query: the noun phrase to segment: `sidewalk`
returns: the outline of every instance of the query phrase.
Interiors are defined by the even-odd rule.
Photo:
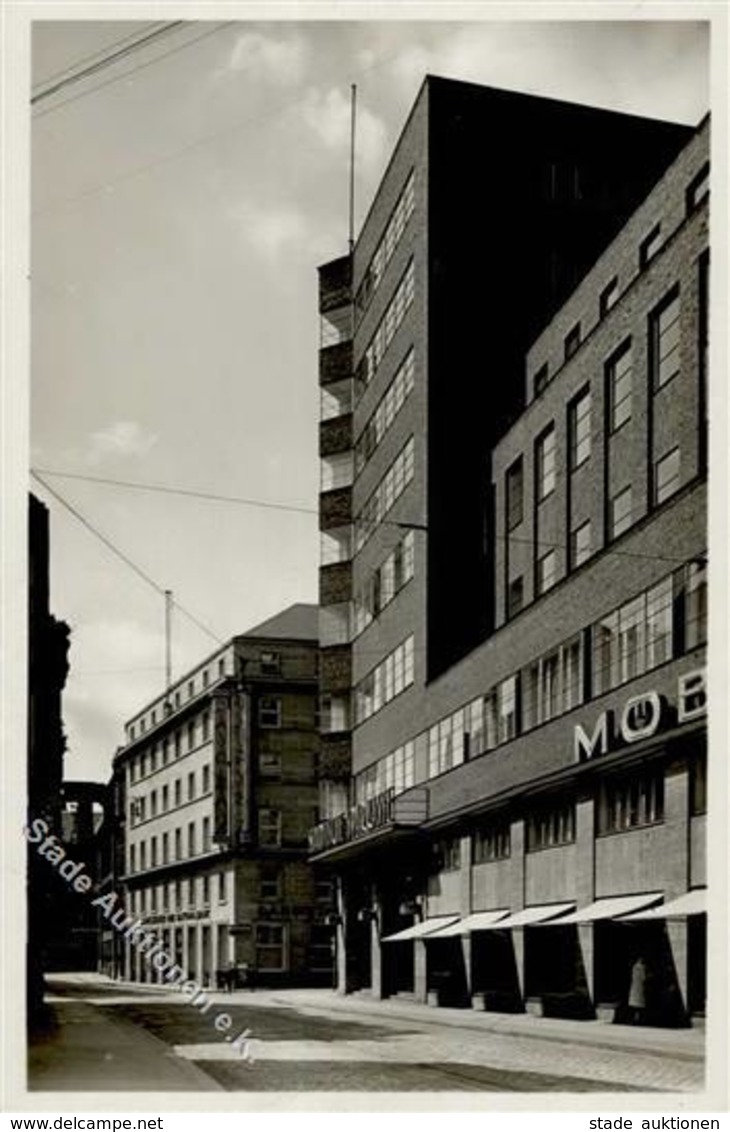
[[[238,991],[228,995],[215,995],[216,1000],[242,1002],[250,1001],[253,995],[257,1006],[274,1005],[321,1014],[337,1014],[417,1022],[427,1026],[444,1026],[586,1045],[596,1048],[631,1050],[699,1061],[705,1057],[705,1035],[702,1029],[666,1029],[617,1025],[594,1021],[578,1021],[536,1017],[525,1014],[508,1014],[431,1006],[395,999],[376,1000],[360,994],[343,996],[330,990],[312,989]]]
[[[65,1000],[51,996],[47,999],[49,1010],[48,1024],[30,1037],[28,1055],[28,1090],[53,1092],[160,1091],[222,1091],[222,1087],[194,1064],[175,1055],[168,1046],[140,1028],[121,1019],[112,1020],[104,1010],[78,999]]]

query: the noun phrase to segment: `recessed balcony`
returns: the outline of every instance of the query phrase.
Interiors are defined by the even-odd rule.
[[[352,414],[348,413],[333,419],[320,421],[319,432],[319,454],[321,458],[352,452],[353,437]]]
[[[352,524],[352,487],[348,486],[325,491],[320,494],[320,530],[324,531]]]

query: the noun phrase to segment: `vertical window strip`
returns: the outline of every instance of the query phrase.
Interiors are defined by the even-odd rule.
[[[359,474],[373,454],[393,422],[414,387],[415,365],[412,346],[355,444],[355,471]]]
[[[360,551],[378,525],[411,481],[414,470],[414,438],[411,436],[367,501],[355,521],[356,532],[355,545],[356,551]]]
[[[371,382],[389,346],[401,324],[413,300],[415,284],[414,261],[411,259],[384,313],[356,370],[356,389],[360,395]]]
[[[360,315],[364,313],[378,288],[382,280],[385,270],[397,247],[415,207],[415,171],[412,169],[400,194],[389,219],[382,237],[377,246],[358,290],[356,298],[356,306]]]

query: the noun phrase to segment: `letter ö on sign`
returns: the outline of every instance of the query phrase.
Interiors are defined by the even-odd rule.
[[[655,691],[649,691],[633,697],[626,702],[621,716],[620,725],[621,735],[626,743],[631,743],[651,736],[656,732],[661,722],[662,712],[662,704],[660,696]],[[643,719],[645,710],[648,714],[648,718]]]

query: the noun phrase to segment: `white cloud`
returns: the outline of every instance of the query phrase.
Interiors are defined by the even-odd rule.
[[[299,36],[289,34],[278,38],[258,32],[247,31],[240,34],[235,40],[224,67],[217,72],[218,78],[244,74],[246,78],[256,82],[267,81],[283,86],[293,85],[301,81],[306,65],[309,51],[307,43]]]
[[[316,88],[309,89],[298,111],[304,124],[319,140],[326,149],[346,155],[349,151],[351,122],[351,107],[350,96],[341,89],[335,87],[326,91]],[[382,164],[388,135],[384,122],[365,106],[357,108],[356,125],[356,160],[359,167],[369,170]]]
[[[95,465],[110,457],[131,457],[145,455],[156,443],[158,438],[155,434],[147,433],[136,421],[117,421],[106,427],[91,434],[86,458],[88,463]]]
[[[286,206],[263,206],[249,202],[234,207],[231,211],[232,215],[245,239],[263,259],[270,263],[275,263],[284,255],[289,255],[293,248],[304,243],[307,237],[307,229],[303,215],[294,209]]]

